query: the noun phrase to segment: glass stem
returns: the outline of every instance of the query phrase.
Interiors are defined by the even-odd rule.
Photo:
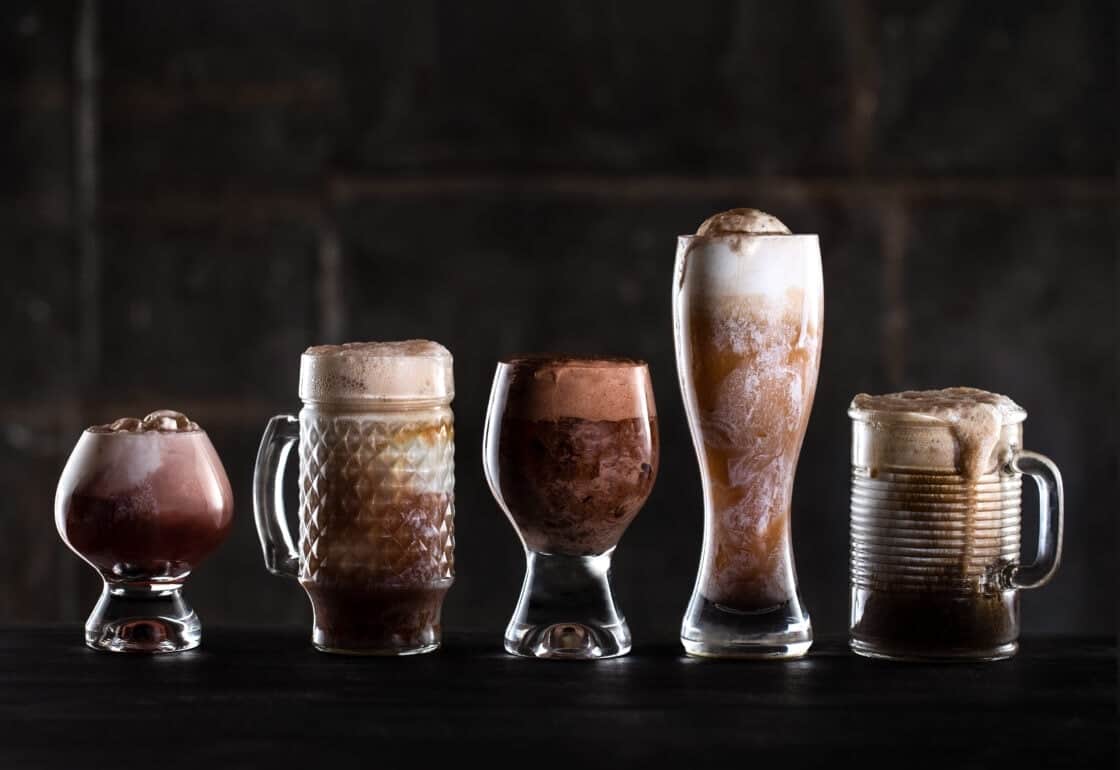
[[[201,628],[197,615],[183,597],[181,583],[123,583],[106,580],[101,597],[87,621],[85,630],[87,645],[95,649],[117,652],[145,652],[152,653],[175,652],[197,647],[201,639]]]
[[[518,604],[505,635],[505,648],[513,654],[542,658],[595,659],[624,655],[631,649],[629,628],[615,601],[609,580],[612,551],[596,556],[569,556],[528,552],[526,574]]]

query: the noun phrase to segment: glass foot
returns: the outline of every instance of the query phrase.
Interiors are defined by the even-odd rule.
[[[807,653],[813,641],[810,619],[797,598],[778,606],[759,611],[741,611],[712,602],[697,593],[692,600],[682,625],[681,642],[688,655],[699,657],[724,658],[756,658],[775,659],[800,657]]]
[[[182,596],[181,585],[172,586],[162,585],[125,586],[106,583],[102,595],[86,623],[85,634],[86,644],[93,649],[117,652],[158,653],[179,652],[197,647],[201,640],[201,627],[198,617]]]
[[[905,662],[936,662],[940,663],[951,662],[985,662],[1003,660],[1013,657],[1018,652],[1018,642],[1012,642],[986,649],[969,650],[904,648],[895,648],[858,639],[853,636],[849,644],[851,650],[858,655],[869,658]]]
[[[532,626],[510,627],[506,632],[505,649],[511,654],[545,659],[588,660],[616,657],[627,654],[631,647],[628,627],[624,623],[612,628],[595,627],[577,623],[558,623],[546,626]]]
[[[628,625],[617,607],[609,583],[610,553],[597,556],[563,556],[529,552],[527,559],[527,571],[518,605],[505,633],[505,649],[511,654],[528,657],[564,660],[594,660],[626,655],[631,649],[631,639]]]

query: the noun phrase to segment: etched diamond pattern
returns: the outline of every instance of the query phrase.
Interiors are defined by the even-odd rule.
[[[325,415],[308,408],[301,413],[300,458],[300,578],[324,582],[341,579],[352,585],[359,581],[377,585],[422,586],[454,576],[454,427],[448,408],[422,414],[413,420],[388,419],[386,415]]]

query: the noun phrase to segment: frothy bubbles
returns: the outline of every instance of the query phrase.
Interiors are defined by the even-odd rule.
[[[425,340],[347,343],[340,345],[325,345],[308,348],[301,357],[299,395],[304,401],[321,402],[438,400],[450,402],[454,394],[452,356],[446,348],[436,342]]]

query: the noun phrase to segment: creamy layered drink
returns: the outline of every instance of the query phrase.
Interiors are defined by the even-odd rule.
[[[995,659],[1015,653],[1019,632],[1018,588],[1042,585],[1054,570],[1060,548],[1060,474],[1046,458],[1022,450],[1024,410],[1005,396],[972,388],[958,387],[938,390],[855,396],[848,411],[853,420],[851,520],[851,644],[856,652],[877,657]],[[1020,568],[1021,471],[1035,475],[1043,491],[1039,563]]]
[[[809,620],[799,601],[790,538],[790,507],[795,471],[816,388],[823,332],[823,290],[819,246],[815,235],[793,235],[777,218],[753,209],[736,209],[709,217],[694,235],[679,238],[673,293],[674,327],[679,377],[702,476],[705,510],[705,537],[698,579],[682,628],[682,641],[688,653],[709,656],[787,656],[805,653],[812,639]]]
[[[485,472],[492,491],[522,539],[527,555],[526,577],[520,600],[506,632],[506,649],[515,654],[549,658],[594,659],[624,654],[630,647],[629,629],[615,604],[608,580],[611,553],[651,492],[657,470],[660,443],[649,371],[643,362],[629,359],[539,355],[515,357],[499,362],[487,415],[483,448]]]
[[[233,496],[227,476],[206,432],[179,412],[161,410],[140,418],[122,418],[110,424],[94,426],[84,432],[65,467],[55,497],[56,526],[67,545],[99,572],[106,584],[102,599],[85,625],[88,645],[113,651],[169,652],[197,647],[201,633],[198,618],[183,599],[180,590],[189,573],[226,538],[232,522]]]
[[[315,618],[312,642],[322,651],[373,654],[407,654],[434,650],[440,643],[440,610],[454,575],[454,427],[450,403],[453,396],[452,360],[449,351],[434,342],[416,340],[311,347],[302,356],[299,391],[304,404],[298,418],[275,417],[263,441],[257,467],[257,520],[268,566],[276,573],[296,575],[312,602]],[[274,494],[288,445],[299,441],[300,505],[298,551],[293,551]]]
[[[496,421],[487,449],[498,454],[486,464],[497,472],[492,487],[520,533],[527,548],[540,553],[587,556],[603,554],[614,547],[651,492],[657,468],[659,436],[646,365],[629,359],[538,357],[512,357],[501,364],[499,397],[503,403],[494,406]]]

